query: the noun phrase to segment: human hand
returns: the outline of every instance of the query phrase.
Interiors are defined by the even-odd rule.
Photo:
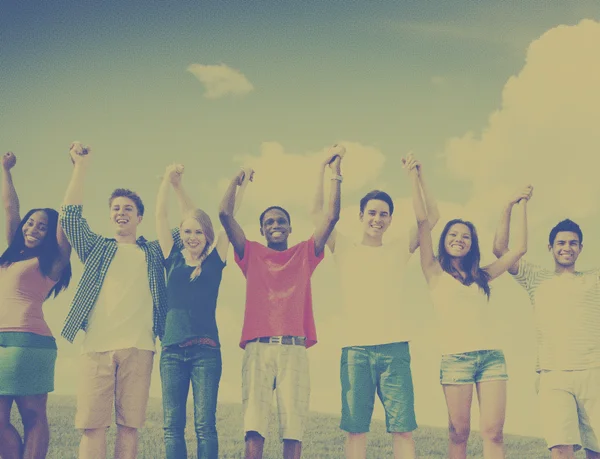
[[[2,168],[7,171],[8,171],[13,167],[16,165],[16,157],[13,152],[9,151],[2,156]]]
[[[71,160],[73,164],[81,164],[87,162],[89,159],[89,155],[91,152],[91,148],[88,146],[83,146],[82,142],[75,141],[71,143],[69,153]]]

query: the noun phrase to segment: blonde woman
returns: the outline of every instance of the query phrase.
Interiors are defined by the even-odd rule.
[[[216,315],[217,298],[223,270],[226,262],[229,240],[223,230],[216,239],[210,217],[203,210],[195,209],[180,183],[183,172],[183,165],[169,165],[166,170],[158,193],[156,219],[158,239],[166,261],[168,307],[160,361],[162,386],[166,459],[188,458],[184,435],[186,420],[186,403],[191,382],[193,392],[195,429],[197,441],[197,458],[202,459],[218,459],[218,440],[216,428],[216,411],[218,390],[222,369],[222,365]],[[174,238],[168,226],[167,203],[170,183],[176,191],[183,215],[178,233]],[[252,170],[240,171],[239,194],[243,193],[248,182],[252,177]]]

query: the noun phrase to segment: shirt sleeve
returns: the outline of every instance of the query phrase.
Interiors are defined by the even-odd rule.
[[[311,274],[316,268],[323,259],[324,259],[325,251],[324,249],[319,256],[315,256],[315,245],[314,236],[307,241],[307,255]],[[336,244],[337,246],[337,239]]]
[[[102,237],[91,230],[86,220],[82,215],[82,205],[63,205],[61,208],[60,219],[60,223],[71,245],[75,250],[82,263],[85,263],[94,246]]]
[[[235,261],[241,270],[245,277],[247,272],[248,266],[248,261],[250,258],[252,245],[251,241],[246,240],[244,248],[244,258],[240,259],[236,251],[234,251],[234,257]],[[314,248],[313,251],[314,254]]]
[[[522,258],[519,261],[517,274],[512,275],[518,283],[526,290],[529,295],[532,302],[534,301],[534,297],[535,289],[539,283],[538,281],[540,272],[542,271],[542,268],[529,262]]]
[[[175,246],[179,250],[183,250],[183,243],[181,239],[179,227],[176,227],[171,230],[173,241],[174,248]]]

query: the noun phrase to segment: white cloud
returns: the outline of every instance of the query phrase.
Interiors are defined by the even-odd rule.
[[[244,95],[255,89],[249,81],[240,71],[232,68],[224,64],[216,65],[210,65],[192,64],[186,69],[190,72],[203,84],[206,90],[205,97],[210,99],[214,99],[230,95]]]
[[[488,125],[479,136],[471,132],[447,142],[445,153],[448,169],[454,176],[472,181],[474,197],[467,207],[477,214],[495,218],[502,202],[519,187],[531,183],[535,188],[532,204],[538,200],[543,203],[545,217],[553,219],[567,215],[577,219],[596,213],[597,198],[600,194],[600,182],[597,178],[597,156],[600,151],[600,130],[597,123],[600,118],[600,61],[597,56],[600,45],[600,23],[585,19],[575,26],[560,26],[548,31],[529,46],[525,65],[519,74],[510,78],[505,85],[502,96],[502,106],[489,117]]]
[[[320,150],[302,153],[287,153],[281,144],[274,142],[266,142],[261,145],[259,155],[242,155],[234,158],[240,167],[251,167],[256,171],[253,183],[249,185],[247,193],[248,197],[244,203],[244,208],[248,205],[256,209],[263,209],[270,205],[278,205],[308,209],[315,192],[320,163],[325,159],[328,147],[324,147]],[[347,151],[341,166],[344,179],[342,187],[343,193],[358,190],[379,176],[385,160],[384,154],[376,148],[349,141],[340,141],[345,147]],[[220,190],[224,191],[229,181],[225,180],[219,184]],[[325,197],[326,203],[330,179],[325,181]]]

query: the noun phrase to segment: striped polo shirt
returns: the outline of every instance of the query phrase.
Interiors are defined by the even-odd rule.
[[[518,273],[514,276],[518,283],[526,289],[534,309],[538,357],[538,370],[579,370],[600,367],[600,269],[590,271],[558,274],[520,259]]]

